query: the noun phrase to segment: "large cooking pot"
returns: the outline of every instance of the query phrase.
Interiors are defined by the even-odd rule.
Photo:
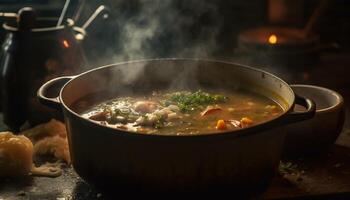
[[[138,192],[167,192],[171,191],[212,192],[223,191],[238,195],[252,194],[263,190],[271,180],[278,167],[285,134],[285,124],[312,118],[315,112],[315,104],[310,100],[295,96],[289,85],[277,77],[266,72],[245,66],[225,62],[190,59],[156,59],[121,63],[101,67],[76,76],[56,78],[43,85],[38,91],[38,95],[42,103],[51,107],[62,108],[68,133],[69,146],[73,167],[80,176],[89,183],[103,189],[111,188],[119,194],[130,189]],[[169,136],[137,134],[123,130],[110,128],[82,117],[79,113],[93,104],[121,95],[140,94],[169,88],[176,89],[192,89],[207,88],[221,90],[231,90],[242,88],[261,94],[274,100],[284,108],[284,113],[279,117],[268,122],[240,130],[222,132],[217,134],[189,136]],[[296,113],[292,110],[295,103],[300,104],[307,108],[305,112]],[[49,91],[62,87],[58,97],[50,97],[46,95]],[[90,101],[80,101],[89,96]]]

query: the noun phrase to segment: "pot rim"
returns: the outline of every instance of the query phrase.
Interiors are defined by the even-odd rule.
[[[66,27],[70,27],[74,29],[76,31],[85,35],[86,34],[85,30],[79,27],[75,26],[75,22],[72,19],[68,18],[67,18],[65,22],[67,23],[63,24],[59,25],[61,26],[52,26],[37,28],[32,28],[30,31],[33,33],[38,33],[53,32],[62,30],[66,28]],[[4,24],[3,22],[3,27],[6,31],[15,32],[19,32],[18,27],[12,25],[7,22],[6,22]],[[36,19],[40,24],[40,21],[53,22],[57,21],[58,19],[54,17],[40,17]]]
[[[277,76],[263,70],[257,69],[256,68],[232,62],[197,58],[158,58],[154,59],[144,59],[138,60],[128,61],[101,66],[87,71],[73,77],[63,85],[60,91],[59,95],[59,99],[61,106],[70,113],[87,123],[91,123],[100,127],[112,130],[116,132],[126,134],[126,136],[130,136],[146,138],[208,138],[222,136],[222,137],[233,136],[239,137],[244,136],[252,135],[260,133],[261,130],[265,130],[269,128],[276,128],[280,125],[284,118],[289,112],[293,110],[293,106],[295,103],[295,94],[290,85]],[[68,84],[69,85],[74,80],[87,74],[92,73],[101,69],[122,65],[135,63],[146,62],[151,62],[153,61],[196,61],[216,63],[226,64],[233,65],[241,67],[257,72],[261,72],[273,77],[279,81],[287,86],[292,95],[292,102],[286,110],[279,116],[263,123],[258,124],[245,128],[241,129],[220,131],[212,132],[204,134],[194,135],[170,135],[148,134],[141,134],[130,131],[125,130],[102,125],[99,123],[85,118],[80,115],[68,107],[64,102],[62,98],[62,94]],[[284,122],[285,125],[289,122]]]
[[[332,112],[344,106],[344,100],[342,96],[337,92],[328,88],[323,87],[314,85],[302,84],[292,84],[291,87],[302,88],[306,88],[311,89],[309,88],[319,91],[324,91],[328,93],[328,95],[331,95],[335,97],[336,98],[336,102],[331,106],[324,108],[320,109],[316,109],[316,113],[325,113]],[[324,94],[323,96],[325,96]]]

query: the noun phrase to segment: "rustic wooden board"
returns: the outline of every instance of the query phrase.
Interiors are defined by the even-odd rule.
[[[318,158],[301,159],[300,160],[292,162],[298,164],[298,168],[306,172],[299,176],[293,175],[287,175],[284,177],[276,177],[269,189],[262,195],[262,198],[271,199],[279,199],[303,197],[313,197],[326,195],[328,197],[332,195],[335,197],[340,195],[344,196],[345,195],[350,198],[350,148],[342,146],[335,145],[332,151],[328,154]]]

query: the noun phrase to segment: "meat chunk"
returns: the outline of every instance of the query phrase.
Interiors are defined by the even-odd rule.
[[[106,121],[108,112],[104,111],[102,112],[100,112],[93,115],[88,118],[95,121]]]
[[[214,114],[214,113],[222,111],[223,110],[219,107],[208,106],[200,115],[202,116],[211,115],[209,114]]]
[[[154,112],[157,108],[157,104],[155,102],[151,101],[139,101],[134,104],[134,109],[136,112],[145,113],[150,113]]]

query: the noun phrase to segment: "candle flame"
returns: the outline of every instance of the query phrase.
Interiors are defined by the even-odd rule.
[[[63,40],[63,45],[65,48],[69,48],[70,46],[67,40]]]
[[[269,36],[268,41],[270,44],[276,44],[278,40],[276,35],[274,34],[273,34]]]

